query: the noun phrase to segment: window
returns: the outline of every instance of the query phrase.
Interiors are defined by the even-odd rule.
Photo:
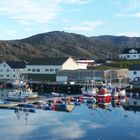
[[[5,70],[8,72],[9,72],[9,69]]]
[[[55,69],[55,71],[58,71],[58,69]]]
[[[3,75],[0,76],[3,77]]]
[[[133,56],[136,57],[136,55]]]
[[[27,71],[31,71],[31,69],[27,69]]]
[[[49,71],[49,69],[45,69],[45,71]]]
[[[40,69],[37,69],[37,72],[40,72]]]
[[[54,69],[50,69],[51,72],[55,70]]]
[[[15,75],[12,76],[15,77]]]
[[[9,75],[6,76],[9,77]]]
[[[127,58],[130,58],[130,55],[127,55]]]
[[[15,72],[15,69],[13,69],[13,72]]]
[[[6,64],[4,62],[4,67],[6,67]]]
[[[132,73],[135,75],[138,73],[135,71]]]
[[[37,70],[33,69],[32,68],[32,72],[35,72]]]

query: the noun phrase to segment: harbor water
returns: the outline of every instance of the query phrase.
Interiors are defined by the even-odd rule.
[[[5,109],[0,109],[0,140],[125,140],[140,140],[140,98],[132,98],[130,97],[124,100],[114,101],[106,104],[102,103],[94,104],[81,103],[83,104],[76,106],[72,112],[53,111],[49,110],[50,111],[45,111],[40,109],[36,109],[36,113],[32,113],[21,111],[17,113],[13,110]],[[4,97],[8,91],[7,90],[1,91]]]

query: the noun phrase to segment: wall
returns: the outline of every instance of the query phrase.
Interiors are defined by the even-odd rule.
[[[0,79],[11,79],[12,75],[12,71],[10,67],[8,67],[10,66],[6,64],[8,63],[3,62],[2,64],[1,62],[0,69]]]
[[[0,79],[20,79],[21,77],[21,75],[25,74],[25,69],[13,69],[5,62],[4,62],[0,64]]]
[[[56,74],[56,70],[60,70],[63,68],[61,66],[47,65],[49,66],[45,65],[27,65],[26,68],[26,73],[29,74]],[[30,68],[31,71],[29,71]],[[35,69],[35,71],[32,70]],[[37,71],[38,70],[40,71]]]
[[[56,79],[62,80],[59,78],[62,77],[68,77],[68,79],[66,80],[71,81],[80,81],[95,80],[101,80],[101,82],[104,78],[103,75],[104,77],[104,72],[99,70],[61,70],[63,71],[58,71],[56,74]]]
[[[77,65],[78,69],[87,69],[88,64],[82,64],[78,63],[78,67]]]
[[[75,59],[72,59],[71,57],[69,58],[64,62],[62,66],[62,70],[74,70],[78,69],[78,64],[73,60]]]

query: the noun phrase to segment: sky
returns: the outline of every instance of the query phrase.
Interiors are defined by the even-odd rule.
[[[118,36],[123,35],[133,37],[140,37],[140,0],[0,0],[0,40],[22,39],[27,37],[41,33],[53,31],[62,31],[81,34],[88,36],[109,35],[116,35]]]

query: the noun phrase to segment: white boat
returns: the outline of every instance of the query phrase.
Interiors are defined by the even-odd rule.
[[[32,92],[32,90],[30,89],[23,90],[17,89],[19,90],[14,90],[9,92],[7,98],[7,100],[18,101],[23,101],[37,98],[38,94],[36,92]]]
[[[95,96],[96,96],[97,92],[98,92],[98,88],[86,86],[82,87],[81,90],[83,95],[88,97]]]
[[[118,92],[119,98],[125,98],[126,96],[126,90],[124,89],[120,89],[122,88],[118,89]]]

